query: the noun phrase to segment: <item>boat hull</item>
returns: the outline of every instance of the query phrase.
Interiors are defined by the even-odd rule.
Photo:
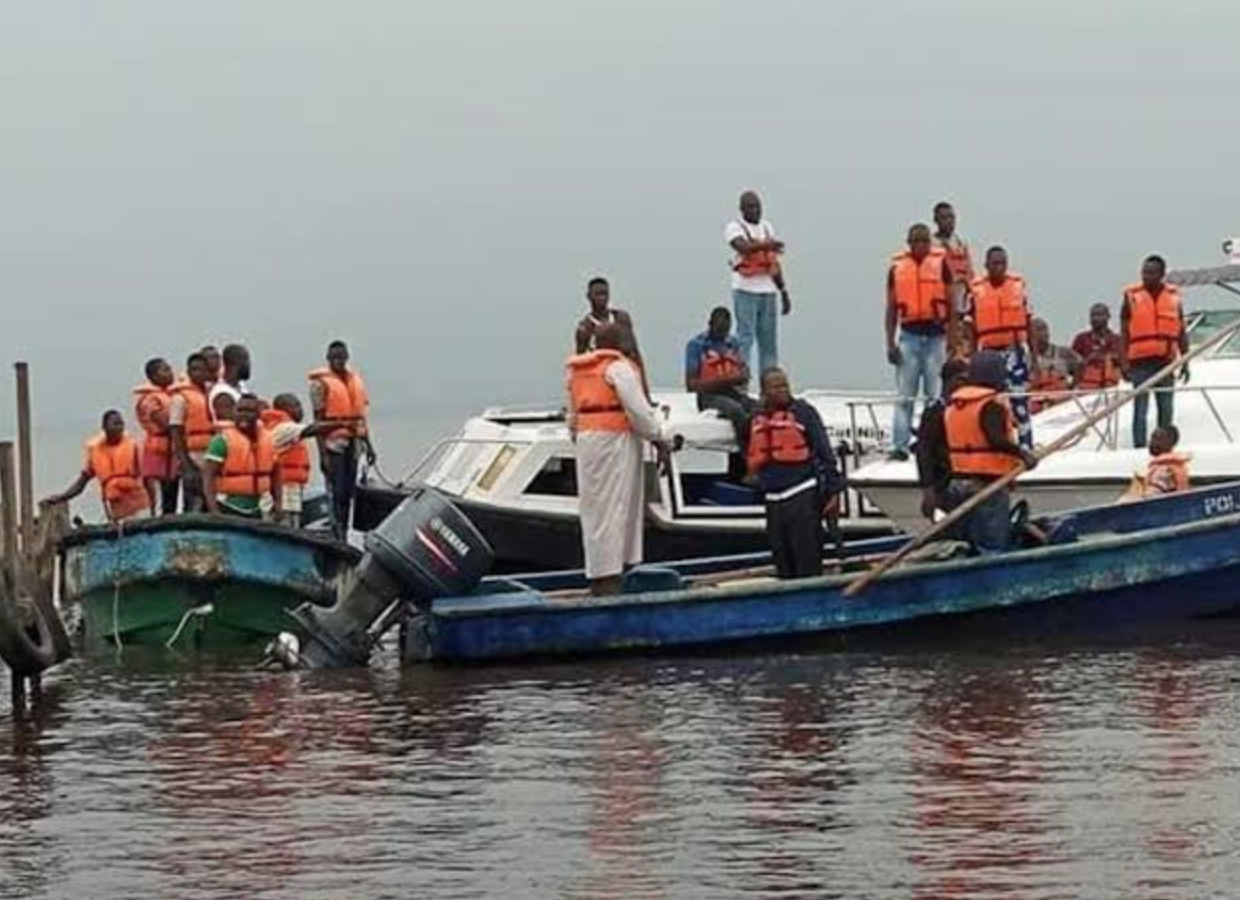
[[[1240,514],[1125,534],[1093,535],[1088,540],[989,558],[911,567],[890,574],[853,600],[843,595],[848,579],[836,577],[793,582],[776,581],[560,602],[528,591],[439,601],[407,627],[403,650],[408,661],[476,661],[813,639],[854,639],[876,634],[941,632],[978,626],[1025,635],[1109,636],[1190,619],[1233,614],[1240,610]]]
[[[334,599],[336,577],[358,559],[358,551],[325,537],[266,524],[204,516],[189,516],[139,523],[118,531],[114,528],[86,528],[67,537],[61,547],[61,603],[79,605],[85,645],[168,645],[206,649],[233,647],[270,638],[290,626],[286,611],[304,602],[328,604]]]

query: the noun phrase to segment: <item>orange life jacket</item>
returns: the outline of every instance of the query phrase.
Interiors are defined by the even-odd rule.
[[[1016,439],[1015,420],[1007,400],[994,390],[977,386],[964,386],[953,393],[944,412],[944,423],[949,453],[950,465],[953,475],[996,477],[1002,476],[1018,467],[1019,458],[1009,453],[993,449],[982,427],[981,416],[983,409],[991,402],[999,403],[1005,414],[1005,430],[1013,443]]]
[[[307,376],[311,382],[319,381],[327,391],[322,414],[323,419],[345,421],[349,424],[330,433],[327,437],[364,437],[367,433],[367,419],[369,402],[367,389],[360,373],[350,369],[348,379],[343,379],[328,367],[312,370]]]
[[[219,474],[215,480],[216,493],[240,496],[260,497],[271,492],[271,477],[276,465],[274,445],[270,432],[263,425],[259,424],[256,438],[252,440],[231,422],[224,424],[220,431],[227,444],[227,451]]]
[[[1190,486],[1190,478],[1188,465],[1191,460],[1191,455],[1177,453],[1173,451],[1152,458],[1147,465],[1146,483],[1150,494],[1165,494],[1186,491]]]
[[[949,304],[947,286],[943,281],[944,252],[936,247],[918,264],[908,251],[894,255],[892,269],[895,301],[901,324],[945,323],[949,315]]]
[[[746,277],[755,277],[765,275],[773,275],[780,270],[779,254],[773,250],[759,250],[744,254],[738,254],[731,267],[739,274]],[[755,242],[755,237],[748,224],[743,220],[737,220],[747,240],[751,242]],[[764,239],[769,236],[764,235]]]
[[[1004,350],[1027,341],[1028,322],[1029,318],[1023,277],[1010,272],[1001,286],[995,287],[988,276],[973,280],[971,290],[973,298],[974,326],[978,348]]]
[[[1125,291],[1125,304],[1128,311],[1128,337],[1127,356],[1129,362],[1145,359],[1170,359],[1176,356],[1182,332],[1181,299],[1178,289],[1171,285],[1164,285],[1156,300],[1141,284],[1129,286]]]
[[[604,349],[570,357],[566,364],[568,370],[569,392],[578,432],[598,431],[609,432],[626,432],[630,430],[628,418],[615,390],[606,380],[604,376],[606,370],[613,362],[627,359],[618,350]]]
[[[304,485],[309,483],[312,471],[309,449],[304,439],[297,441],[277,454],[277,461],[284,483]],[[281,410],[269,409],[262,412],[261,419],[265,427],[273,429],[276,425],[293,421],[289,415]]]
[[[1121,379],[1121,372],[1116,357],[1104,347],[1102,351],[1104,356],[1103,361],[1088,361],[1083,363],[1077,377],[1076,386],[1078,390],[1099,390],[1117,386]]]
[[[1039,367],[1037,374],[1031,377],[1028,390],[1030,394],[1048,394],[1052,395],[1071,390],[1071,385],[1067,378],[1058,370]],[[1035,413],[1061,402],[1066,398],[1062,396],[1035,396],[1030,398],[1030,411]]]
[[[703,380],[712,380],[737,377],[744,371],[744,365],[739,355],[735,350],[726,347],[722,350],[707,349],[703,352],[698,377]]]
[[[148,382],[134,388],[135,402],[135,415],[145,434],[144,445],[146,450],[153,453],[167,455],[171,449],[169,433],[166,423],[171,400],[170,390],[158,387]],[[154,414],[161,411],[166,425],[160,426],[154,420]]]
[[[205,451],[216,431],[208,406],[208,392],[187,381],[173,385],[172,394],[183,396],[185,403],[185,419],[183,424],[187,450],[196,452]]]
[[[126,435],[117,444],[109,444],[105,435],[100,434],[86,443],[86,454],[90,470],[99,483],[102,499],[112,518],[118,521],[128,518],[150,507],[150,498],[142,481],[138,445]]]
[[[967,244],[957,238],[948,243],[935,236],[936,246],[942,251],[955,281],[964,285],[970,285],[974,278],[974,272]]]
[[[811,459],[811,451],[806,429],[789,409],[775,412],[758,412],[752,421],[747,459],[750,474],[756,473],[770,463],[803,464]]]

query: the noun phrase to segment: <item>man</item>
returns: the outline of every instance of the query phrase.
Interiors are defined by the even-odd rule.
[[[955,391],[967,383],[968,361],[961,358],[952,358],[945,363],[941,371],[942,395],[927,404],[918,426],[915,450],[919,481],[922,491],[922,515],[933,522],[937,511],[945,507],[947,493],[951,478],[950,456],[946,438],[944,416],[948,400]]]
[[[182,482],[183,508],[184,513],[195,513],[203,510],[202,469],[206,450],[215,432],[209,405],[210,370],[207,358],[201,352],[189,355],[186,365],[187,380],[176,384],[172,387],[169,411],[169,430],[173,451]]]
[[[749,367],[755,339],[758,346],[758,372],[778,365],[777,330],[778,314],[788,315],[792,308],[779,257],[785,250],[784,242],[776,238],[774,230],[770,223],[762,218],[762,203],[756,191],[746,191],[739,198],[739,217],[728,224],[725,230],[725,241],[735,254],[732,261],[732,296],[741,358]],[[781,306],[777,315],[776,307],[777,297]]]
[[[144,369],[146,381],[134,389],[135,401],[135,415],[145,434],[142,444],[142,472],[148,493],[159,498],[159,507],[162,515],[176,514],[179,495],[179,483],[171,441],[169,415],[172,398],[171,389],[175,379],[172,367],[162,357],[148,360]]]
[[[42,503],[54,505],[65,503],[80,495],[92,479],[98,480],[105,514],[108,522],[117,523],[149,513],[154,516],[155,508],[154,498],[147,490],[143,479],[138,445],[126,435],[124,420],[117,410],[108,410],[102,417],[102,433],[86,443],[83,467],[76,481],[63,492],[45,499]]]
[[[908,231],[908,250],[895,256],[887,274],[887,294],[885,325],[888,362],[895,367],[898,397],[893,420],[893,445],[891,459],[907,460],[911,436],[914,405],[920,387],[928,400],[940,393],[939,374],[946,357],[947,333],[956,331],[957,311],[949,299],[953,277],[943,251],[933,248],[929,226],[916,223]]]
[[[1188,353],[1188,339],[1184,325],[1182,304],[1178,288],[1165,283],[1166,261],[1157,255],[1146,258],[1142,267],[1142,282],[1125,289],[1122,302],[1120,342],[1124,378],[1135,386],[1143,384],[1181,354]],[[1155,385],[1158,427],[1172,426],[1174,415],[1174,379],[1169,376]],[[1145,447],[1147,439],[1148,394],[1140,394],[1133,399],[1133,447]],[[1186,365],[1181,371],[1182,380],[1188,382],[1189,372]]]
[[[280,469],[277,465],[274,444],[270,434],[260,421],[260,403],[253,394],[243,394],[235,404],[233,421],[223,424],[208,446],[203,467],[203,491],[207,511],[254,519],[261,519],[263,502],[270,498],[273,518],[279,520],[282,516],[283,491]]]
[[[1071,349],[1052,343],[1048,324],[1043,319],[1033,318],[1030,324],[1030,342],[1033,360],[1030,384],[1030,408],[1034,414],[1067,398],[1063,394],[1073,389],[1081,360]]]
[[[643,441],[653,441],[662,456],[668,449],[662,425],[646,397],[637,368],[622,352],[625,340],[621,327],[614,323],[601,324],[595,335],[596,350],[568,359],[569,427],[576,443],[579,509],[587,578],[593,595],[616,594],[622,590],[624,570],[641,563],[644,505]]]
[[[975,279],[975,273],[968,244],[956,231],[957,217],[953,207],[949,202],[941,201],[934,206],[933,213],[936,229],[934,236],[934,245],[943,251],[953,276],[953,287],[952,296],[958,312],[963,315],[967,307],[968,294],[970,287]]]
[[[341,541],[347,537],[352,504],[357,482],[358,450],[363,451],[369,464],[374,465],[376,454],[369,436],[368,422],[369,400],[366,386],[361,374],[349,365],[350,355],[346,344],[339,339],[329,343],[326,353],[327,367],[309,372],[310,395],[314,418],[317,423],[330,423],[331,427],[318,430],[316,434],[321,468],[332,504],[334,533]]]
[[[1028,351],[1030,312],[1026,285],[1022,277],[1008,271],[1008,255],[1004,248],[994,245],[986,253],[986,275],[973,281],[969,301],[973,323],[973,351],[983,349],[996,351],[1003,355],[1007,370],[1006,390],[1014,395],[1010,401],[1016,420],[1021,444],[1027,448],[1033,448],[1033,437],[1027,393],[1030,381],[1030,355]]]
[[[1029,470],[1037,465],[1037,457],[1018,443],[1014,417],[1007,401],[1002,395],[1007,379],[1005,360],[998,352],[981,350],[970,360],[967,383],[953,391],[943,416],[944,431],[952,476],[945,495],[945,508],[951,510],[964,503],[991,483],[1018,468],[1022,462]],[[1010,544],[1010,491],[999,491],[972,511],[960,524],[958,533],[981,553],[1003,552]]]
[[[213,385],[220,380],[223,365],[220,351],[213,345],[206,345],[198,352],[205,358],[208,371],[209,387]]]
[[[222,354],[223,369],[219,378],[210,389],[209,400],[212,421],[218,423],[233,420],[235,406],[242,394],[248,391],[247,383],[251,376],[251,360],[247,348],[238,344],[229,344],[224,347]]]
[[[632,319],[628,312],[610,306],[610,284],[604,277],[596,276],[588,282],[586,294],[590,310],[578,323],[574,336],[576,353],[581,354],[595,350],[595,337],[598,328],[605,324],[612,323],[619,325],[623,329],[626,346],[625,351],[631,358],[640,361],[640,357]]]
[[[1119,335],[1109,328],[1110,312],[1105,303],[1094,303],[1089,310],[1090,329],[1079,333],[1073,341],[1072,349],[1082,361],[1076,382],[1076,389],[1092,391],[1109,389],[1117,386],[1121,378],[1122,359]]]
[[[271,409],[263,410],[259,418],[271,434],[283,490],[283,522],[293,528],[301,527],[301,518],[304,502],[304,490],[311,477],[310,453],[305,439],[334,430],[336,423],[329,422],[303,423],[304,413],[300,400],[292,393],[283,393],[274,398]]]
[[[844,482],[818,411],[807,402],[793,397],[787,375],[776,367],[763,372],[761,384],[763,407],[754,417],[748,455],[750,474],[755,477],[765,500],[767,533],[778,577],[787,579],[822,575],[823,517],[838,513],[840,494],[844,488]]]
[[[709,317],[707,330],[691,339],[686,346],[685,367],[685,386],[687,391],[696,395],[698,410],[714,409],[732,424],[742,460],[747,451],[751,420],[756,404],[746,391],[750,376],[738,343],[731,335],[732,316],[724,306],[714,308]]]

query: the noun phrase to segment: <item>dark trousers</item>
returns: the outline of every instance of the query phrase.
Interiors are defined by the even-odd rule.
[[[1156,382],[1154,394],[1157,410],[1157,427],[1166,427],[1173,424],[1174,406],[1174,377],[1169,377]],[[1142,448],[1147,445],[1149,393],[1132,398],[1133,422],[1132,430],[1134,447]],[[1133,363],[1130,368],[1130,379],[1134,387],[1142,384],[1164,367],[1170,361],[1165,359],[1143,360]]]
[[[159,481],[160,511],[163,516],[176,515],[180,494],[180,479],[171,479]]]
[[[205,502],[203,497],[201,473],[196,471],[191,472],[187,471],[183,474],[181,479],[182,507],[184,513],[199,513],[205,511]]]
[[[768,500],[766,507],[766,529],[778,577],[783,579],[813,577],[823,574],[822,553],[824,537],[820,496],[817,488],[811,488],[784,500]]]
[[[332,520],[333,530],[338,538],[343,539],[347,536],[350,520],[350,513],[356,486],[358,462],[355,443],[350,442],[343,451],[329,451],[325,453],[325,482],[332,504]]]

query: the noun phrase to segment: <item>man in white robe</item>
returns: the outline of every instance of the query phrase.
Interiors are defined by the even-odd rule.
[[[627,427],[592,427],[575,402],[570,380],[569,424],[575,435],[579,504],[586,572],[594,595],[620,593],[625,569],[642,563],[644,506],[644,441],[653,441],[663,454],[667,449],[666,434],[655,408],[647,401],[640,372],[631,360],[617,356],[602,369],[602,379],[609,388],[627,420]],[[621,327],[609,323],[600,327],[595,335],[597,352],[619,351],[625,341]],[[620,410],[601,412],[615,423]]]

